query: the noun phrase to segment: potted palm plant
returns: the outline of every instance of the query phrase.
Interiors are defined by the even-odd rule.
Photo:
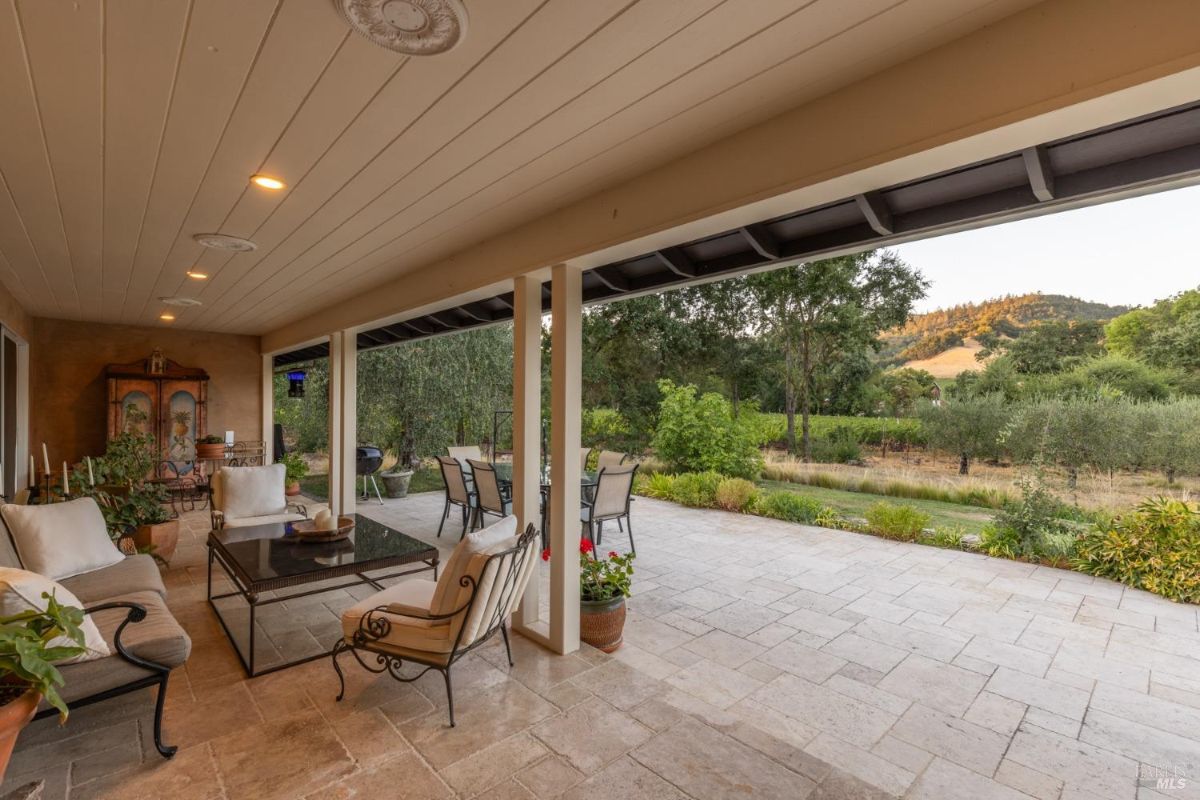
[[[623,642],[623,627],[626,615],[625,599],[630,596],[633,555],[611,551],[603,558],[596,555],[593,543],[589,539],[581,538],[579,547],[580,569],[580,640],[607,653],[616,651]],[[548,561],[551,554],[550,547],[542,552],[542,560]]]
[[[43,698],[60,712],[60,720],[67,720],[68,708],[57,691],[65,682],[54,663],[83,654],[84,633],[79,629],[84,617],[83,611],[77,607],[59,605],[53,596],[46,594],[47,608],[43,611],[31,609],[12,615],[0,616],[0,780],[3,780],[18,735],[31,720]]]
[[[289,496],[294,496],[301,493],[301,480],[308,475],[309,469],[307,464],[298,453],[285,453],[279,461],[284,464],[286,473],[285,478],[285,493]]]

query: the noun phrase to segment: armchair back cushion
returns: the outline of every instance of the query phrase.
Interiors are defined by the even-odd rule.
[[[515,516],[509,516],[487,527],[470,533],[460,541],[447,561],[434,593],[429,611],[434,615],[451,613],[464,603],[470,592],[470,588],[465,588],[460,585],[462,578],[466,575],[472,558],[514,537],[517,529],[517,520]]]
[[[104,518],[95,500],[87,497],[66,502],[35,506],[7,504],[0,508],[0,512],[23,568],[55,580],[61,579],[100,569],[120,562],[125,558],[109,536]]]
[[[264,466],[242,467],[222,467],[213,477],[213,505],[229,519],[257,517],[287,513],[287,502],[285,492],[286,467],[281,463]]]
[[[55,581],[33,572],[20,569],[0,568],[0,616],[8,617],[32,610],[45,611],[49,601],[42,594],[52,595],[61,605],[72,606],[83,609],[83,605],[74,594]],[[85,652],[77,656],[55,662],[62,664],[74,663],[111,656],[111,650],[90,615],[85,615],[80,628],[84,635]],[[73,642],[65,636],[51,640],[50,646],[74,646]]]

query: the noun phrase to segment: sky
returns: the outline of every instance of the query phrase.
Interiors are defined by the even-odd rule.
[[[894,250],[932,282],[927,297],[913,309],[918,313],[972,301],[976,302],[1008,294],[1062,294],[1114,305],[1147,305],[1178,292],[1200,286],[1200,185],[1104,204],[896,246]]]

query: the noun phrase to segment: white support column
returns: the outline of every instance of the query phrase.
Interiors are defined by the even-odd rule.
[[[523,275],[514,280],[513,377],[512,429],[513,435],[513,512],[517,517],[521,531],[530,523],[540,528],[540,428],[541,404],[541,280],[531,275]],[[537,570],[531,579],[513,619],[514,629],[542,644],[549,645],[548,628],[540,622],[540,561]]]
[[[357,497],[356,470],[357,424],[357,337],[353,330],[334,332],[330,338],[329,375],[329,422],[330,426],[329,447],[330,457],[329,484],[331,509],[337,514],[348,515],[355,513]]]
[[[550,513],[551,549],[550,647],[557,653],[569,653],[579,649],[579,571],[578,548],[581,533],[580,512],[581,372],[582,272],[560,263],[552,268],[551,397],[551,486]]]
[[[263,464],[273,464],[278,454],[274,453],[274,365],[273,356],[264,355],[262,365],[261,401],[262,421],[262,434],[264,442]]]
[[[342,349],[343,339],[341,331],[332,333],[329,338],[328,376],[328,484],[329,506],[332,513],[336,515],[344,513],[341,502],[342,473],[344,468],[342,430],[342,421],[343,412],[341,387],[343,366]]]

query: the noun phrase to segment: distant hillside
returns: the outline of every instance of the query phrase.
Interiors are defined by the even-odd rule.
[[[877,357],[889,365],[928,360],[954,349],[956,357],[948,360],[960,363],[968,352],[979,348],[974,342],[967,344],[966,340],[988,333],[1014,338],[1032,324],[1049,321],[1106,321],[1126,312],[1130,307],[1105,305],[1062,295],[1028,294],[965,304],[910,317],[904,326],[883,335],[884,348]]]

